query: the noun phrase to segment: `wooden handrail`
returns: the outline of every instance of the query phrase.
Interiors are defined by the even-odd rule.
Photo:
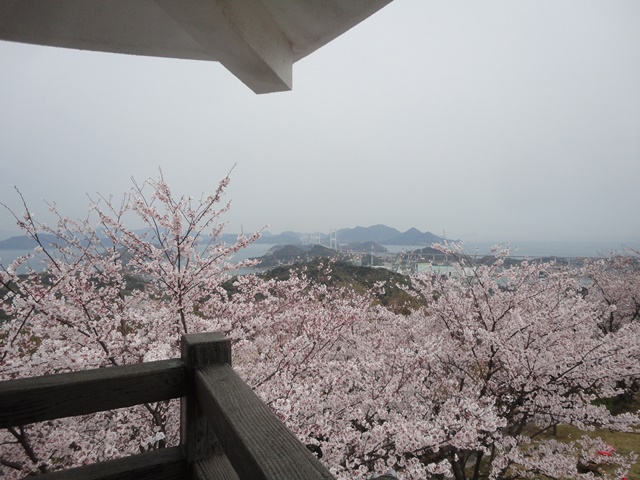
[[[188,468],[185,454],[182,447],[171,447],[131,456],[92,464],[80,467],[48,473],[34,477],[39,480],[183,480],[189,478]]]
[[[231,341],[217,333],[186,335],[182,336],[182,359],[177,359],[0,382],[0,428],[24,425],[31,423],[181,397],[181,446],[42,475],[42,479],[85,479],[96,480],[119,479],[185,479],[210,480],[219,479],[310,480],[333,479],[331,475],[279,420],[244,381],[231,368]]]
[[[111,367],[90,370],[5,381],[0,384],[0,428],[27,424],[59,418],[81,415],[140,404],[177,398],[185,395],[186,387],[184,362],[180,359],[174,359],[131,365]]]

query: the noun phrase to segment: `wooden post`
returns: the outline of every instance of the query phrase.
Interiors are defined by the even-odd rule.
[[[231,340],[218,333],[202,333],[196,334],[183,335],[181,339],[181,355],[187,370],[187,395],[181,399],[181,443],[184,448],[190,470],[197,461],[220,453],[218,443],[212,429],[209,425],[196,400],[194,375],[196,370],[205,366],[224,364],[231,365]]]
[[[202,368],[196,372],[196,392],[202,408],[214,429],[218,434],[218,438],[225,451],[225,456],[214,456],[209,458],[217,460],[215,468],[209,469],[200,476],[194,477],[200,480],[236,479],[243,480],[335,480],[333,476],[278,418],[275,414],[237,374],[229,365],[216,365]],[[224,463],[219,459],[227,459]],[[234,471],[233,476],[227,474]]]

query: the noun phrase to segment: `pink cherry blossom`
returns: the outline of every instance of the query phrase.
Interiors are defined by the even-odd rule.
[[[277,282],[252,275],[235,278],[232,290],[223,285],[237,267],[226,260],[258,235],[240,236],[232,246],[219,242],[229,204],[222,203],[229,178],[224,178],[214,193],[195,202],[191,197],[174,198],[167,182],[161,177],[134,186],[121,202],[105,196],[93,202],[86,220],[65,219],[52,204],[53,226],[44,225],[27,212],[15,220],[38,244],[34,252],[0,268],[1,308],[12,320],[0,323],[1,378],[8,379],[177,357],[180,334],[220,330],[233,340],[234,367],[286,424],[339,479],[363,478],[392,469],[403,479],[420,479],[433,475],[467,478],[581,478],[580,466],[609,463],[618,469],[602,478],[622,478],[636,457],[609,450],[602,440],[583,437],[567,444],[541,435],[561,423],[587,431],[597,427],[632,432],[640,422],[634,414],[613,415],[596,400],[621,395],[640,375],[640,332],[636,301],[640,296],[637,263],[614,257],[573,270],[553,263],[522,262],[507,266],[508,251],[497,248],[491,261],[473,263],[454,246],[445,246],[460,272],[456,278],[414,277],[412,291],[425,305],[405,316],[375,305],[372,293],[357,293],[349,288],[331,288],[311,280],[303,270]],[[1,431],[0,435],[0,473],[7,478],[80,465],[178,443],[177,402],[163,402]],[[132,230],[126,226],[133,217],[146,224],[146,230]],[[58,238],[52,246],[41,239],[44,232]]]

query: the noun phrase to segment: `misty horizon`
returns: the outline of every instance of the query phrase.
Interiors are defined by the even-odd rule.
[[[12,186],[17,186],[37,216],[46,218],[46,201],[56,202],[62,214],[81,219],[88,210],[87,193],[120,196],[131,186],[130,179],[157,177],[159,166],[177,195],[197,196],[214,191],[219,180],[233,169],[226,199],[232,201],[227,232],[255,232],[268,225],[271,231],[325,232],[347,226],[385,224],[406,232],[410,227],[469,242],[567,241],[640,242],[636,208],[640,203],[640,62],[636,61],[640,45],[640,2],[625,0],[568,0],[564,2],[490,0],[480,2],[397,0],[295,65],[293,92],[257,96],[218,63],[88,52],[0,42],[0,105],[0,200],[19,213],[22,205]],[[0,208],[0,236],[17,233],[12,217]]]
[[[613,253],[623,253],[640,252],[640,241],[594,241],[586,239],[574,241],[517,240],[513,241],[461,239],[445,238],[436,243],[446,244],[449,242],[460,245],[467,254],[488,255],[493,247],[509,248],[511,257],[541,257],[545,256],[568,257],[605,257]],[[303,232],[291,229],[280,232],[264,231],[261,239],[239,255],[239,259],[262,255],[267,248],[274,245],[282,245],[292,243],[314,243],[319,240],[320,244],[329,246],[331,232]],[[419,230],[414,227],[403,231],[381,224],[366,226],[347,227],[335,230],[338,244],[344,246],[354,242],[345,239],[345,235],[351,237],[354,231],[361,229],[366,230],[376,227],[382,227],[394,229],[401,235],[417,229],[420,233],[434,234],[432,232]],[[0,231],[0,260],[10,261],[17,256],[31,250],[31,248],[16,249],[3,245],[7,240],[25,237],[19,231],[7,236]],[[392,252],[431,246],[434,242],[397,243],[380,241],[361,234],[360,242],[371,241],[390,248]],[[231,238],[241,232],[224,231],[220,240],[227,242],[236,241]],[[288,235],[296,236],[296,242],[288,242]],[[137,234],[147,229],[136,229]],[[243,232],[249,234],[254,232]]]

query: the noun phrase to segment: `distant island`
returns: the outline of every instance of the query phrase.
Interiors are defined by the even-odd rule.
[[[413,246],[430,245],[433,243],[440,243],[445,239],[428,231],[422,232],[415,228],[411,228],[405,232],[401,232],[394,228],[379,224],[374,226],[349,228],[338,230],[336,234],[338,243],[343,244],[358,242],[374,242],[381,245],[398,245]]]
[[[362,251],[370,251],[372,244],[377,244],[376,252],[380,252],[379,246],[384,245],[423,246],[428,246],[434,243],[444,242],[443,238],[430,232],[422,232],[414,227],[404,232],[385,225],[379,224],[367,227],[344,228],[336,231],[335,235],[338,245],[345,246],[353,250]],[[263,232],[262,236],[255,242],[259,244],[290,245],[317,244],[329,246],[331,238],[330,234],[316,233],[311,234],[291,231],[286,231],[279,234],[273,234],[269,232]],[[15,236],[0,241],[0,250],[26,250],[34,248],[36,244],[34,240],[27,236]],[[238,233],[225,233],[220,236],[219,240],[228,243],[235,243]],[[57,241],[55,236],[47,234],[41,234],[41,239],[45,245]]]
[[[335,231],[337,243],[341,246],[362,244],[373,242],[379,245],[428,246],[434,243],[444,242],[444,238],[427,231],[423,232],[415,228],[411,228],[404,232],[381,224],[365,227],[345,228]],[[290,245],[311,244],[330,245],[331,235],[322,233],[303,233],[291,231],[286,231],[279,234],[274,234],[266,232],[255,242],[261,244],[271,244]],[[225,234],[221,240],[229,242],[235,239],[235,234]]]

